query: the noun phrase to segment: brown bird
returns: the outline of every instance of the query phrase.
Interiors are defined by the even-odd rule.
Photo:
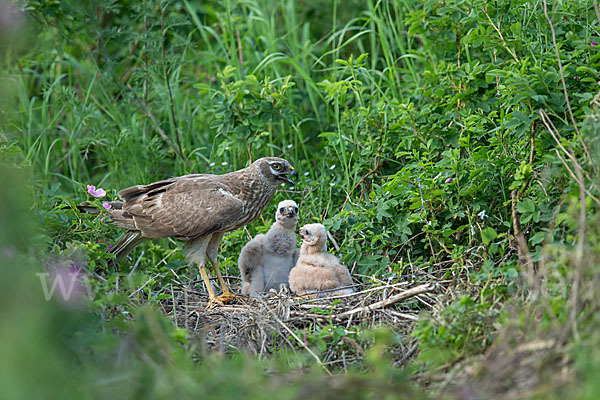
[[[217,254],[222,239],[225,233],[247,225],[259,216],[282,182],[294,183],[287,175],[298,176],[297,172],[287,160],[274,157],[265,157],[257,160],[246,168],[222,175],[200,174],[186,175],[148,184],[129,187],[117,193],[124,202],[112,202],[109,212],[115,225],[129,230],[110,252],[116,255],[117,262],[124,257],[135,247],[147,239],[173,237],[184,241],[184,252],[188,262],[197,264],[209,295],[210,300],[209,304],[217,303],[221,304],[235,297],[229,290],[218,267]],[[222,296],[216,297],[205,267],[207,258],[210,260],[222,288]]]
[[[290,270],[289,281],[290,288],[299,295],[304,295],[309,294],[311,298],[317,295],[311,292],[327,290],[329,291],[324,295],[340,295],[353,293],[355,291],[350,287],[346,287],[352,285],[352,278],[347,268],[339,262],[339,259],[333,255],[327,253],[327,232],[325,227],[321,224],[309,224],[302,227],[299,231],[303,238],[303,242],[300,251],[300,255],[295,266]],[[338,290],[330,291],[328,290],[340,288]],[[322,297],[323,293],[318,296]]]

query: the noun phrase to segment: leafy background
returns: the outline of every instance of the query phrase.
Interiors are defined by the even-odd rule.
[[[275,391],[283,398],[344,396],[430,396],[469,397],[469,392],[446,390],[457,370],[469,370],[479,357],[485,360],[464,382],[475,393],[510,393],[510,389],[483,384],[514,343],[541,343],[552,338],[560,356],[540,361],[535,370],[559,374],[565,379],[541,380],[528,395],[586,397],[600,390],[592,372],[599,362],[597,324],[599,166],[598,73],[600,62],[599,12],[596,2],[464,1],[240,1],[48,1],[0,2],[1,61],[0,150],[2,154],[1,301],[0,382],[11,398],[52,397],[238,397],[263,398]],[[300,224],[323,221],[342,248],[338,253],[359,282],[437,281],[440,285],[436,307],[403,335],[388,330],[359,332],[369,352],[350,371],[328,378],[298,349],[275,349],[266,361],[239,354],[219,355],[202,348],[201,338],[181,330],[157,311],[157,296],[169,283],[169,269],[190,275],[176,242],[161,240],[137,250],[118,272],[108,269],[104,249],[120,232],[96,218],[79,215],[72,206],[87,199],[86,184],[104,187],[111,199],[123,187],[192,172],[222,173],[245,166],[251,157],[283,156],[292,162],[302,174],[296,191],[280,190],[260,219],[247,227],[250,233],[264,232],[272,222],[273,204],[289,196],[302,204]],[[73,308],[44,300],[35,273],[66,259],[90,272],[94,295],[86,306]],[[237,275],[236,258],[248,235],[242,230],[226,235],[220,256],[225,275]],[[397,369],[389,357],[396,345],[411,338],[419,345],[414,360]]]

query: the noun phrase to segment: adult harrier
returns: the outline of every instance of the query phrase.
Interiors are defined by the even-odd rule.
[[[247,225],[259,216],[282,182],[294,183],[287,175],[298,176],[297,172],[287,160],[280,158],[268,157],[259,159],[246,168],[222,175],[196,174],[177,177],[144,185],[133,186],[117,192],[124,202],[113,202],[109,212],[116,225],[129,230],[110,252],[115,254],[117,262],[124,257],[135,247],[147,239],[173,237],[184,241],[184,252],[188,262],[197,264],[209,295],[210,304],[217,303],[222,304],[233,297],[224,280],[217,264],[217,254],[222,239],[225,233]],[[221,296],[215,296],[205,267],[207,257],[213,266],[223,292]]]

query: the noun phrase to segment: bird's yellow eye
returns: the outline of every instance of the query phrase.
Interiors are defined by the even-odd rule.
[[[278,170],[280,169],[280,165],[278,164],[274,164],[273,167],[273,169],[277,171]]]

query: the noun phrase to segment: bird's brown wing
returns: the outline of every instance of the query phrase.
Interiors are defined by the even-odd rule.
[[[219,176],[209,175],[192,175],[158,182],[144,186],[138,186],[122,190],[119,194],[125,201],[122,209],[134,219],[136,228],[142,232],[143,236],[150,238],[156,238],[173,236],[182,239],[194,239],[215,232],[229,230],[236,226],[236,222],[244,216],[244,206],[241,200],[231,194],[230,188],[219,180]]]

